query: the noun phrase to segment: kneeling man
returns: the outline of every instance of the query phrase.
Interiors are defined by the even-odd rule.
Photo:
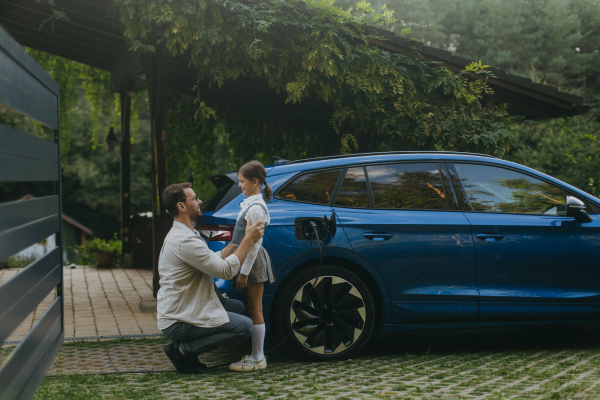
[[[198,360],[197,355],[223,346],[236,343],[250,337],[253,325],[252,320],[244,315],[244,304],[238,300],[223,298],[217,292],[213,278],[230,280],[238,273],[253,243],[257,242],[264,234],[264,227],[260,221],[255,224],[249,223],[243,240],[234,252],[232,244],[219,252],[212,252],[195,228],[195,222],[202,214],[200,207],[201,202],[196,196],[189,183],[169,185],[163,192],[163,201],[167,210],[174,218],[173,226],[166,237],[160,254],[158,268],[161,286],[157,295],[157,316],[159,329],[174,342],[165,347],[165,352],[177,370],[183,373],[196,373],[207,366]]]

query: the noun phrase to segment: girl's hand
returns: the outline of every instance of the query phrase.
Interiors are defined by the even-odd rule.
[[[237,281],[237,285],[238,289],[246,289],[248,286],[248,275],[240,274],[239,275]]]

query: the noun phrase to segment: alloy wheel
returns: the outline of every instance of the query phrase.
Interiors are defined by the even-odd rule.
[[[293,300],[290,311],[290,324],[296,338],[306,349],[317,354],[337,354],[350,348],[359,338],[363,332],[366,318],[365,303],[359,291],[349,282],[342,278],[334,276],[323,276],[318,279],[313,290],[311,290],[314,279],[304,284],[296,294]],[[302,300],[307,294],[307,298],[302,305]]]

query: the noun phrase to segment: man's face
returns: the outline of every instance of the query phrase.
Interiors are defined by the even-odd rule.
[[[194,191],[190,188],[185,188],[184,192],[186,196],[186,200],[183,202],[185,206],[185,212],[192,221],[196,221],[198,219],[202,216],[202,212],[200,208],[202,202],[197,197]]]

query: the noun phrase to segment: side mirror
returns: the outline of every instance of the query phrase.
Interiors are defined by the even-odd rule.
[[[587,213],[585,204],[580,200],[572,196],[566,196],[566,217],[574,217],[575,221],[582,222],[592,222],[591,216]]]

